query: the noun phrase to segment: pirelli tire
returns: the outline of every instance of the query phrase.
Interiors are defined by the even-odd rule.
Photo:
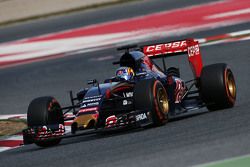
[[[64,120],[62,111],[60,105],[56,99],[52,97],[47,96],[45,97],[40,97],[33,100],[30,104],[28,108],[27,117],[27,123],[28,127],[33,127],[51,125],[61,124],[64,125]],[[54,138],[52,139],[45,140],[39,141],[34,141],[35,144],[41,147],[48,147],[56,145],[60,143],[61,139],[59,138]]]
[[[227,65],[228,64],[220,63],[218,64],[214,64],[203,67],[201,74],[200,80],[201,88],[200,86],[201,94],[202,98],[206,105],[209,110],[212,111],[222,109],[230,108],[234,106],[236,99],[236,86],[234,76],[231,70]]]
[[[148,111],[150,112],[152,117],[153,125],[158,126],[165,124],[168,120],[169,105],[167,93],[164,87],[160,81],[154,79],[151,79],[147,80],[143,80],[137,83],[136,83],[134,92],[135,108],[137,110],[143,110]]]

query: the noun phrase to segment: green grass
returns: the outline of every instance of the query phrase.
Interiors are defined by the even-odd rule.
[[[246,156],[242,156],[229,159],[218,161],[202,165],[196,166],[199,167],[250,167],[250,155],[244,155]]]

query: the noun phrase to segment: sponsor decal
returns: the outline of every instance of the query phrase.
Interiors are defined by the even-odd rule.
[[[163,44],[154,45],[145,47],[145,49],[144,49],[146,53],[154,52],[157,51],[161,51],[172,50],[174,49],[187,47],[187,45],[186,41],[176,41],[178,42],[174,42]]]
[[[108,116],[110,117],[106,118],[106,124],[105,122],[106,128],[110,128],[115,126],[117,122],[118,119],[117,118],[115,115],[111,115],[113,116]]]
[[[83,108],[95,106],[98,106],[99,104],[99,102],[93,102],[91,103],[84,104],[80,107]]]
[[[123,104],[124,106],[127,105],[131,105],[132,103],[132,101],[128,100],[123,100]]]
[[[186,90],[184,84],[182,80],[178,78],[175,78],[176,87],[175,90],[175,103],[180,103],[184,94],[185,94]]]
[[[101,95],[96,95],[98,96],[85,97],[84,100],[91,99],[99,98],[103,96]]]
[[[92,111],[97,111],[98,109],[98,107],[91,107],[93,108],[88,108],[80,109],[78,113],[82,113]]]
[[[125,92],[127,93],[123,93],[124,97],[133,97],[133,92]]]
[[[87,106],[94,106],[99,105],[99,102],[95,102],[91,103],[88,103]]]
[[[85,98],[82,102],[82,103],[86,103],[100,101],[102,99],[100,98],[96,98],[92,99],[89,99],[85,100]]]
[[[136,115],[136,121],[139,121],[147,119],[147,117],[146,113],[141,113],[143,114]]]
[[[193,46],[188,47],[188,56],[191,57],[196,56],[194,55],[199,55],[200,53],[200,49],[198,44]]]
[[[128,101],[127,100],[123,100],[123,105],[128,105]]]

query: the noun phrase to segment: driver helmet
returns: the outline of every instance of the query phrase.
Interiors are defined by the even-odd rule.
[[[135,75],[134,70],[130,67],[121,67],[117,69],[116,73],[116,77],[120,79],[129,80],[131,80],[134,76]]]

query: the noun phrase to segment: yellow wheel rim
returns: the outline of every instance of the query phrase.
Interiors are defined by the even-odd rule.
[[[233,75],[231,71],[227,70],[226,78],[227,92],[229,96],[233,99],[237,98],[236,97],[236,86],[235,81]]]
[[[168,113],[169,109],[169,105],[167,96],[166,91],[162,88],[161,87],[158,91],[157,95],[157,99],[160,110],[165,114]]]

